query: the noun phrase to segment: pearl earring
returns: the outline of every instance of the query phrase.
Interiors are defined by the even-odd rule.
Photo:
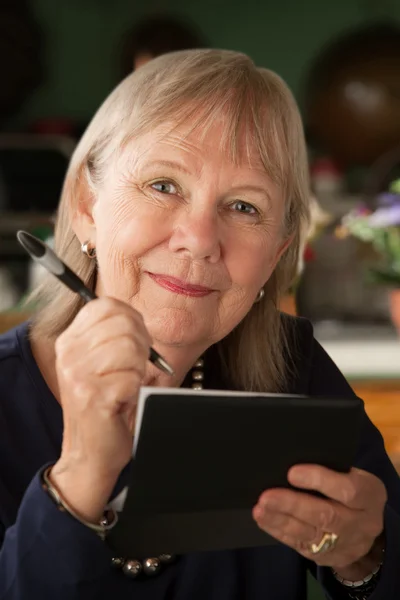
[[[255,303],[259,302],[264,298],[265,292],[264,288],[261,288],[256,298]]]
[[[96,257],[96,249],[93,243],[88,240],[81,245],[81,250],[88,258],[93,259]]]

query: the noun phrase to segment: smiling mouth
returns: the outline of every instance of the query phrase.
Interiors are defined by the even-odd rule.
[[[148,272],[148,274],[151,278],[155,282],[162,287],[174,293],[188,296],[193,297],[204,297],[209,295],[216,290],[197,285],[192,285],[185,282],[176,278]]]

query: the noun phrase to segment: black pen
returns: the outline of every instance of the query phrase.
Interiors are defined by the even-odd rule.
[[[21,230],[17,232],[17,239],[21,245],[33,259],[44,267],[61,281],[71,290],[77,293],[86,303],[97,298],[93,291],[88,289],[80,278],[66,265],[61,261],[50,247],[30,233]],[[154,365],[167,374],[171,375],[175,374],[173,370],[162,356],[161,356],[152,348],[150,348],[149,359]]]

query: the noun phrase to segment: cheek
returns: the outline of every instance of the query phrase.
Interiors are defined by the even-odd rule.
[[[97,243],[101,249],[107,249],[106,253],[111,256],[120,254],[126,258],[139,257],[159,242],[163,235],[166,224],[165,219],[161,220],[158,218],[157,211],[146,205],[146,201],[139,197],[130,196],[129,198],[101,199],[96,219]]]
[[[234,240],[231,240],[230,245],[226,252],[226,265],[234,285],[248,289],[251,293],[263,286],[270,276],[275,266],[278,249],[278,243],[274,236],[267,235],[248,231],[247,235],[242,235]]]

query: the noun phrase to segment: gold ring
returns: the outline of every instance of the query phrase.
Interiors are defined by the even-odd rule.
[[[334,533],[324,533],[324,534],[319,544],[311,544],[311,553],[315,555],[324,553],[333,549],[337,542],[339,536]]]

